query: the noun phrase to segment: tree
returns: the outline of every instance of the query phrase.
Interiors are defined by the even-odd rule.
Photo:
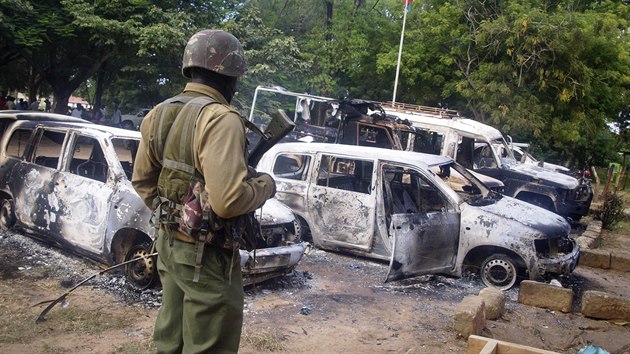
[[[519,140],[526,137],[534,139],[536,143],[551,147],[569,160],[584,159],[588,154],[578,154],[573,147],[581,140],[592,141],[606,128],[605,123],[623,109],[623,97],[627,97],[628,78],[630,72],[627,5],[616,2],[596,2],[582,8],[573,7],[571,2],[519,1],[502,2],[450,1],[424,1],[409,24],[409,36],[415,40],[406,42],[402,73],[402,99],[429,105],[444,104],[463,111],[477,120],[491,124]],[[381,70],[390,70],[393,65],[393,52],[380,57]]]
[[[5,22],[1,34],[3,47],[9,46],[16,49],[20,58],[33,69],[35,73],[51,86],[55,99],[55,112],[65,113],[69,96],[85,81],[94,76],[99,93],[105,91],[105,83],[98,81],[106,79],[108,67],[120,72],[125,59],[139,57],[145,59],[141,65],[147,66],[164,63],[165,58],[173,58],[176,49],[181,61],[181,51],[188,35],[188,30],[198,28],[202,24],[215,23],[233,11],[236,5],[228,1],[191,1],[181,4],[175,4],[167,1],[153,2],[146,0],[59,0],[51,1],[38,0],[18,3],[25,5],[20,9],[10,6],[0,5]],[[147,70],[157,74],[166,66],[165,80],[170,79],[170,74],[178,66],[168,59],[168,65]],[[157,86],[158,76],[153,79]]]

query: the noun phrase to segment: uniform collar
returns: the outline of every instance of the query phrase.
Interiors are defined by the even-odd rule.
[[[211,97],[220,103],[227,105],[229,104],[223,95],[217,90],[209,86],[200,83],[188,82],[185,87],[184,92],[189,91],[200,93],[207,96]]]

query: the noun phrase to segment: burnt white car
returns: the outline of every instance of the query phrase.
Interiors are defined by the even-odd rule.
[[[286,143],[276,145],[265,154],[258,164],[258,169],[272,174],[277,184],[276,197],[294,210],[303,224],[303,230],[309,230],[314,246],[390,261],[388,281],[429,273],[461,276],[465,270],[478,271],[484,284],[505,290],[515,285],[519,278],[539,279],[551,275],[570,273],[575,268],[579,255],[579,245],[569,237],[570,225],[561,217],[544,209],[491,191],[470,172],[449,157],[368,147],[318,143]]]
[[[93,124],[79,119],[61,115],[32,112],[0,112],[0,226],[4,229],[16,228],[31,236],[108,265],[150,254],[150,247],[156,233],[150,224],[151,212],[142,202],[130,183],[135,155],[141,137],[139,132]],[[262,236],[255,254],[242,250],[240,254],[245,284],[284,274],[295,267],[308,247],[307,243],[299,242],[299,224],[289,208],[272,198],[256,214],[261,222]],[[131,282],[141,288],[150,286],[156,279],[155,260],[149,257],[125,268]]]

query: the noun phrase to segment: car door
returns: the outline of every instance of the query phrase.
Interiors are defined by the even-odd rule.
[[[310,174],[311,156],[307,154],[291,153],[280,153],[275,158],[272,169],[277,188],[275,198],[285,204],[295,212],[301,215],[305,214],[307,209],[306,204],[308,185],[307,178]]]
[[[374,175],[374,161],[369,159],[348,158],[329,154],[321,154],[319,158],[319,163],[309,186],[307,202],[307,209],[310,219],[314,221],[310,225],[315,241],[325,248],[355,251],[361,253],[369,253],[373,244],[375,212],[375,192],[371,185]]]
[[[33,134],[21,129],[14,131],[10,141],[7,153],[17,157],[20,153],[14,155],[9,150],[21,151],[25,152],[24,158],[14,167],[9,183],[14,196],[15,213],[20,224],[30,230],[34,231],[35,235],[47,241],[58,242],[60,233],[56,217],[59,211],[54,194],[54,180],[59,171],[58,167],[61,160],[62,150],[66,137],[66,132],[62,130],[56,130],[27,127],[34,130]],[[31,135],[28,141],[22,138]]]
[[[387,281],[400,279],[423,274],[438,273],[449,273],[453,268],[456,260],[459,241],[460,216],[454,203],[433,182],[434,176],[428,173],[424,174],[417,170],[398,165],[383,163],[380,167],[387,222],[393,238],[392,256]]]
[[[74,134],[66,151],[67,159],[63,171],[56,176],[54,194],[57,199],[58,207],[62,211],[57,216],[57,221],[62,227],[62,234],[65,241],[83,250],[99,255],[104,252],[104,242],[107,229],[109,214],[109,205],[113,192],[113,180],[110,175],[110,169],[104,153],[104,147],[97,138],[85,135]]]

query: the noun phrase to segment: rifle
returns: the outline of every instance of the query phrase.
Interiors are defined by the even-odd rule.
[[[248,128],[249,128],[259,134],[261,138],[249,155],[248,160],[248,165],[255,167],[264,154],[266,152],[295,128],[295,124],[288,116],[284,110],[278,109],[276,113],[272,114],[272,119],[263,133],[260,129],[250,122],[251,126],[248,123]]]

